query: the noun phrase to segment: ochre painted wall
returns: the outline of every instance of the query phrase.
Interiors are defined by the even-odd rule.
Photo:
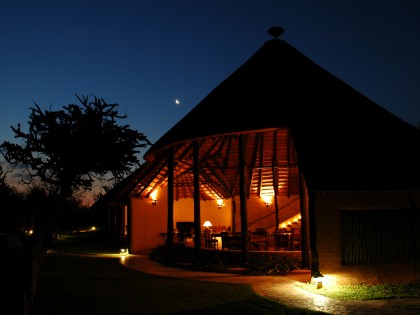
[[[130,253],[137,253],[145,250],[149,250],[165,243],[159,233],[166,231],[167,219],[167,207],[162,203],[158,202],[157,205],[152,205],[150,200],[131,199],[131,214],[132,218],[131,235],[131,242]]]
[[[135,253],[146,250],[149,250],[165,243],[160,235],[161,232],[167,232],[167,190],[163,189],[159,191],[157,198],[158,202],[153,206],[150,199],[131,199],[131,213],[132,217],[131,236],[131,245],[130,252]],[[201,213],[200,221],[202,226],[205,220],[210,220],[214,226],[223,225],[227,227],[232,224],[232,217],[231,208],[228,203],[220,209],[217,209],[217,205],[215,201],[201,201],[200,205]],[[176,222],[194,222],[194,207],[192,199],[181,199],[174,202],[174,229],[176,226]]]
[[[164,243],[163,239],[159,233],[167,231],[167,190],[163,189],[158,192],[156,205],[153,206],[150,199],[131,199],[131,214],[132,218],[131,237],[131,245],[130,252],[135,253],[153,248]],[[224,226],[233,228],[234,220],[232,206],[232,200],[225,200],[221,209],[217,209],[216,200],[200,201],[200,227],[207,219],[212,223],[213,227]],[[265,204],[259,197],[251,196],[248,201],[248,222],[250,226],[249,230],[253,230],[256,228],[265,228],[271,231],[275,229],[275,209],[274,202],[267,208]],[[194,210],[193,199],[181,199],[174,202],[174,227],[176,227],[176,222],[194,221]],[[296,195],[289,198],[279,196],[279,217],[281,222],[291,217],[299,212],[299,200]],[[240,205],[237,199],[237,211],[236,215],[237,231],[240,231]]]

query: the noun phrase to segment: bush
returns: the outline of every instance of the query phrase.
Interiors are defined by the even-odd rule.
[[[264,274],[287,275],[292,271],[300,267],[301,265],[301,260],[297,258],[291,258],[287,256],[282,256],[266,254],[262,254],[264,255],[259,255],[251,256],[249,265],[252,270],[257,273]]]
[[[202,271],[215,271],[220,272],[227,271],[231,272],[232,268],[243,267],[234,271],[246,274],[286,275],[301,266],[301,262],[300,258],[295,258],[266,253],[253,253],[250,257],[247,265],[243,266],[240,260],[240,251],[227,251],[201,250],[200,254],[196,255],[193,248],[182,246],[175,246],[170,256],[165,246],[159,246],[150,252],[150,258],[162,264]]]

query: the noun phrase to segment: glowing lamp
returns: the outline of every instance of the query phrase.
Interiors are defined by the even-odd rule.
[[[311,282],[315,285],[317,289],[321,289],[323,286],[323,280],[324,276],[322,275],[320,271],[316,271],[312,277]]]
[[[267,208],[268,206],[269,208],[269,204],[270,205],[272,200],[272,196],[270,195],[262,195],[261,197],[263,200]]]
[[[158,189],[154,190],[150,195],[151,200],[152,198],[152,205],[156,205],[157,203],[157,197]]]
[[[217,209],[221,209],[221,208],[223,205],[223,199],[217,199],[216,203],[217,201]]]
[[[204,227],[210,229],[212,226],[211,222],[209,221],[205,221],[203,225]]]

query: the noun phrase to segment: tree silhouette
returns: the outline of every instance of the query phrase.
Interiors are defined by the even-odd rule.
[[[16,308],[20,314],[29,314],[33,305],[36,287],[36,280],[45,255],[51,244],[51,237],[60,219],[68,208],[69,201],[75,192],[82,190],[90,190],[95,180],[106,179],[122,179],[136,167],[140,165],[137,155],[139,148],[144,148],[151,144],[145,135],[135,130],[131,129],[129,125],[118,125],[119,121],[128,117],[118,113],[118,104],[108,104],[103,99],[95,97],[91,102],[88,97],[75,95],[82,105],[71,104],[58,111],[47,110],[43,111],[36,103],[31,107],[28,132],[23,131],[19,123],[17,127],[11,127],[17,139],[21,140],[22,144],[3,142],[0,147],[2,155],[12,168],[22,170],[19,184],[31,184],[35,179],[49,187],[49,199],[48,206],[36,211],[36,225],[32,234],[28,235],[16,228],[7,230],[8,234],[19,239],[24,249],[21,258],[22,275],[26,275],[16,293],[21,296],[16,299],[22,302]]]

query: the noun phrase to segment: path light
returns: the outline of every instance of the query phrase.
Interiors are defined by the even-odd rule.
[[[126,258],[129,254],[128,248],[121,248],[120,251],[120,260],[124,263]]]
[[[323,287],[323,283],[324,277],[321,273],[320,271],[316,271],[312,277],[311,279],[311,283],[315,285],[317,289],[321,289]]]

